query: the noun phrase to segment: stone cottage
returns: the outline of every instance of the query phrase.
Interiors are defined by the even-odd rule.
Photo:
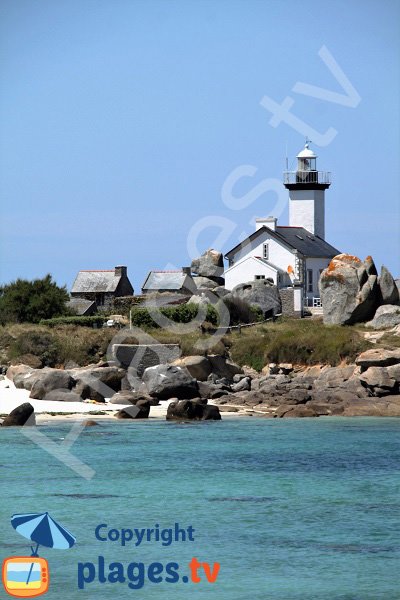
[[[127,266],[117,266],[112,270],[80,270],[73,284],[70,295],[72,300],[77,298],[87,300],[95,303],[98,309],[107,309],[111,307],[112,300],[117,297],[126,296],[130,296],[134,294],[134,290],[127,275]]]

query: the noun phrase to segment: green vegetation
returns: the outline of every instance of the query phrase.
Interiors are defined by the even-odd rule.
[[[60,325],[73,325],[87,327],[96,326],[101,327],[107,319],[104,315],[96,315],[94,316],[67,316],[55,317],[51,319],[42,319],[39,324],[42,325],[46,325],[50,327],[54,327]]]
[[[66,325],[50,328],[44,326],[24,324],[0,327],[0,362],[24,362],[24,357],[37,357],[43,366],[55,367],[64,365],[68,360],[82,366],[101,360],[106,354],[108,346],[115,333],[111,328],[103,329],[94,329],[86,327]]]
[[[132,308],[131,315],[132,321],[132,325],[140,328],[149,329],[159,328],[164,316],[175,323],[187,324],[195,320],[200,311],[198,304],[188,303],[179,305],[160,308],[142,307]],[[204,320],[217,327],[219,319],[217,310],[209,304],[206,309],[206,316]]]
[[[337,365],[343,362],[352,362],[359,353],[369,348],[370,344],[363,339],[357,331],[349,327],[333,326],[327,326],[318,320],[290,320],[282,319],[281,321],[248,329],[243,329],[241,334],[232,334],[232,340],[231,355],[234,361],[241,365],[247,364],[259,371],[269,362],[287,362],[306,365],[323,364]]]
[[[67,310],[65,304],[69,298],[67,291],[65,287],[59,287],[52,279],[51,275],[47,274],[43,279],[38,279],[30,281],[19,279],[0,288],[0,324],[13,323],[37,323],[42,319],[47,319],[56,316],[66,314]]]
[[[311,319],[300,320],[290,319],[282,319],[272,323],[262,324],[247,328],[243,327],[240,333],[226,334],[222,337],[213,334],[215,327],[203,328],[203,332],[198,328],[190,332],[170,331],[161,328],[145,329],[150,343],[179,343],[184,356],[196,354],[225,354],[229,351],[233,360],[241,365],[248,365],[259,371],[270,362],[288,362],[307,365],[320,364],[338,365],[342,362],[352,362],[360,352],[372,346],[362,338],[362,332],[352,327],[324,326],[322,321]],[[0,328],[0,362],[5,363],[9,361],[24,362],[24,357],[37,357],[42,365],[55,366],[63,366],[68,360],[81,365],[97,362],[106,356],[107,348],[116,335],[115,341],[119,343],[145,343],[144,337],[136,338],[134,330],[124,329],[117,331],[112,328],[96,329],[74,325],[54,325],[50,327],[42,325],[17,324]],[[181,318],[192,315],[190,304],[181,307],[189,307],[188,312],[178,312]],[[140,313],[141,323],[146,318]]]

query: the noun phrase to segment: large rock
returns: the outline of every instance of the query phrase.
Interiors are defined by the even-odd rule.
[[[213,249],[209,249],[200,257],[193,260],[191,264],[191,270],[194,274],[211,279],[218,284],[224,284],[223,272],[224,274],[223,254]]]
[[[140,401],[145,401],[150,402],[151,405],[155,405],[158,404],[158,401],[154,399],[139,392],[125,390],[115,394],[110,400],[110,403],[114,404],[125,405],[129,406],[130,405],[136,405]]]
[[[202,276],[198,276],[193,278],[194,281],[197,289],[203,289],[212,290],[220,286],[219,285],[215,280]]]
[[[246,302],[247,304],[261,308],[265,317],[273,316],[273,315],[281,313],[282,308],[281,301],[277,287],[272,283],[266,280],[257,280],[246,283],[237,285],[232,290],[225,298],[234,300],[236,298]]]
[[[380,302],[381,304],[398,305],[400,300],[399,290],[394,279],[391,274],[385,266],[382,266],[380,276],[378,281],[380,289],[380,296],[381,294]]]
[[[173,365],[186,368],[189,372],[191,376],[199,381],[207,381],[208,377],[212,371],[212,367],[210,362],[207,357],[203,356],[187,356],[174,361]]]
[[[150,409],[151,404],[149,400],[142,399],[137,401],[135,405],[131,405],[131,407],[122,409],[115,415],[119,419],[141,419],[149,417]]]
[[[27,377],[32,374],[32,373],[35,369],[28,365],[24,364],[20,364],[16,365],[12,365],[7,369],[6,373],[6,377],[10,380],[14,382],[15,377],[19,376],[23,377]]]
[[[43,376],[38,378],[33,385],[31,391],[30,398],[37,399],[44,399],[48,393],[54,390],[70,390],[73,386],[75,382],[69,373],[61,370],[54,370],[43,374]]]
[[[91,399],[99,402],[103,402],[105,398],[113,397],[114,393],[121,390],[121,381],[126,375],[126,371],[120,367],[114,366],[109,366],[99,367],[96,366],[70,370],[69,372],[76,383],[76,393],[80,395],[83,399]]]
[[[192,377],[187,369],[172,365],[159,365],[145,369],[143,376],[143,380],[150,396],[160,399],[178,398],[179,399],[189,399],[198,396],[198,385],[196,380]]]
[[[319,282],[320,292],[323,309],[324,324],[350,324],[367,321],[372,318],[379,303],[380,295],[376,268],[370,256],[363,262],[357,257],[346,254],[340,254],[333,258],[328,267],[322,272]]]
[[[211,365],[212,373],[219,379],[226,379],[231,382],[236,374],[243,374],[243,369],[228,358],[224,356],[220,355],[208,355],[208,359]]]
[[[365,324],[364,326],[379,330],[387,329],[395,327],[400,324],[400,306],[396,305],[389,304],[385,304],[378,307],[373,319]]]
[[[361,367],[361,370],[365,370],[372,366],[383,367],[400,364],[400,348],[392,350],[378,348],[374,348],[366,351],[360,354],[356,359],[356,365]]]
[[[204,401],[196,400],[180,400],[182,401],[172,402],[168,405],[166,420],[220,420],[221,418],[220,412],[218,406],[205,404]]]
[[[43,400],[49,401],[62,402],[82,402],[83,400],[81,396],[75,392],[75,389],[72,390],[68,389],[56,389],[47,392]]]
[[[125,369],[129,368],[131,373],[135,373],[136,377],[142,377],[146,368],[160,364],[170,363],[180,357],[181,352],[179,344],[113,344],[112,349],[112,355],[117,364]]]
[[[34,410],[33,406],[29,403],[24,403],[12,410],[10,414],[4,418],[2,425],[4,427],[10,426],[14,426],[35,425],[35,421]]]

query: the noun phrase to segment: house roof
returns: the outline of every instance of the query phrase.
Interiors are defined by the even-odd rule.
[[[340,253],[340,251],[318,236],[313,234],[302,227],[278,226],[275,231],[263,225],[225,255],[229,259],[242,248],[256,240],[263,233],[268,232],[274,238],[294,250],[296,250],[306,257],[324,257],[331,258]]]
[[[150,271],[142,287],[142,290],[179,290],[185,287],[187,280],[189,277],[186,273],[180,270],[160,271],[154,270]]]
[[[340,250],[334,247],[320,237],[312,233],[301,227],[278,226],[277,229],[277,233],[283,237],[288,244],[305,256],[310,257],[328,257],[332,258],[338,254],[340,254]]]
[[[116,275],[114,269],[112,270],[86,270],[79,271],[71,289],[71,293],[81,293],[94,292],[98,293],[105,292],[115,292],[121,279],[122,275]]]
[[[72,309],[77,315],[82,316],[92,309],[96,307],[96,303],[93,301],[80,298],[71,298],[66,304],[68,308]]]

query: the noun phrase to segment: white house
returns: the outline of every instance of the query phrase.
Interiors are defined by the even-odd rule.
[[[284,176],[284,185],[289,191],[289,226],[278,226],[276,217],[256,218],[256,231],[224,255],[229,264],[225,272],[225,287],[230,290],[239,284],[258,279],[270,279],[280,288],[295,287],[301,291],[306,306],[320,306],[318,283],[321,271],[327,267],[331,259],[341,252],[325,241],[325,191],[330,185],[330,173],[317,170],[315,153],[309,148],[309,142],[306,142],[305,147],[297,156],[297,170],[293,172],[285,171]]]

